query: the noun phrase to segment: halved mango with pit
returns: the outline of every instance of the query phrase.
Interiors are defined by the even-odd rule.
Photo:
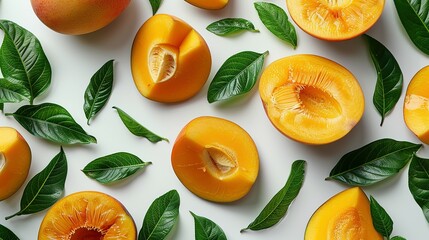
[[[407,126],[424,144],[429,144],[429,66],[426,66],[416,73],[410,82],[407,88],[406,95],[404,100],[403,113],[404,119]]]
[[[184,0],[187,2],[195,6],[203,9],[212,10],[218,10],[223,8],[228,4],[229,0]]]
[[[374,229],[370,209],[370,203],[365,193],[359,188],[359,187],[355,187],[343,191],[330,198],[316,210],[310,219],[306,227],[304,240],[372,240],[383,240],[383,237]]]
[[[261,75],[259,86],[259,91],[265,111],[270,120],[277,129],[286,136],[303,143],[312,144],[326,144],[338,140],[347,134],[360,120],[364,111],[364,96],[359,83],[352,73],[338,63],[322,57],[314,55],[301,54],[282,58],[270,64]]]
[[[0,190],[0,201],[12,196],[22,186],[28,175],[31,163],[31,150],[28,144],[21,134],[16,129],[9,127],[0,127],[0,181],[1,185]]]
[[[209,116],[197,117],[191,121],[182,129],[177,138],[172,149],[171,160],[172,166],[175,173],[184,186],[196,195],[204,199],[216,202],[229,202],[237,200],[245,196],[250,190],[257,178],[259,169],[259,158],[256,146],[250,135],[242,128],[238,125],[228,120],[216,117]]]
[[[383,11],[385,0],[338,0],[334,1],[330,0],[286,0],[287,7],[291,17],[294,21],[302,30],[315,37],[326,40],[335,41],[350,39],[362,34],[374,25],[380,17]]]
[[[187,100],[196,94],[203,86],[207,80],[211,69],[211,54],[208,46],[202,36],[189,25],[179,18],[165,14],[157,14],[148,19],[142,26],[137,33],[133,43],[131,54],[131,66],[133,78],[137,88],[141,94],[149,99],[160,102],[177,102]]]

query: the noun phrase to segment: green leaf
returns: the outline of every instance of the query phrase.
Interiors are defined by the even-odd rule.
[[[31,214],[44,210],[50,207],[62,197],[67,173],[67,160],[65,154],[61,146],[60,151],[41,172],[37,174],[29,181],[24,190],[20,205],[22,209],[18,212],[5,218],[7,220],[15,216]]]
[[[152,163],[150,162],[144,162],[139,158],[132,154],[124,152],[119,152],[98,158],[86,165],[82,171],[86,175],[91,178],[101,183],[105,184],[114,182],[119,180],[124,179],[136,173],[138,170],[143,168]]]
[[[400,236],[396,236],[394,237],[393,237],[389,240],[406,240],[406,239]]]
[[[11,230],[0,224],[0,240],[19,240],[19,239]]]
[[[407,33],[410,39],[418,49],[419,49],[424,53],[429,55],[429,13],[426,1],[418,0],[393,0],[399,17],[401,22]]]
[[[11,115],[28,131],[33,135],[61,144],[75,144],[80,143],[85,144],[92,143],[96,143],[96,139],[85,132],[81,126],[77,124],[68,111],[59,105],[51,103],[45,103],[38,105],[28,105],[20,107],[15,113],[7,113],[6,115]]]
[[[0,103],[0,111],[4,111],[4,103]]]
[[[301,188],[304,181],[305,174],[305,170],[306,162],[303,160],[296,160],[292,165],[290,174],[286,183],[282,189],[277,193],[275,195],[264,208],[254,221],[245,228],[240,231],[242,232],[249,229],[252,230],[260,230],[265,229],[271,227],[279,222],[285,215],[289,207],[292,202],[297,196]]]
[[[112,107],[118,111],[119,116],[124,124],[131,133],[137,136],[147,138],[150,142],[155,143],[163,140],[167,142],[169,142],[170,141],[166,138],[161,137],[152,132],[140,124],[129,115],[119,108],[117,107]]]
[[[371,196],[370,197],[370,210],[373,223],[375,230],[380,233],[383,237],[389,238],[393,230],[393,222],[391,218],[383,207]]]
[[[88,125],[91,118],[95,116],[105,105],[110,96],[112,91],[114,75],[113,62],[115,60],[109,60],[91,77],[90,82],[85,92],[84,97],[84,104],[83,108],[86,116]]]
[[[175,190],[171,190],[158,198],[154,200],[154,201],[149,208],[144,218],[142,227],[139,233],[138,240],[161,240],[165,239],[172,229],[177,221],[179,213],[180,199],[178,192]]]
[[[243,31],[259,32],[259,30],[255,29],[253,23],[248,20],[241,18],[226,18],[219,20],[212,23],[208,25],[206,29],[211,32],[217,35],[221,36],[225,36]]]
[[[383,124],[385,117],[394,107],[398,101],[401,95],[403,84],[403,75],[399,65],[394,57],[388,49],[382,44],[370,36],[364,34],[364,39],[368,42],[369,50],[371,57],[377,72],[377,81],[373,97],[373,104],[381,115],[382,116],[381,125]]]
[[[10,82],[5,79],[0,79],[0,103],[13,103],[20,102],[26,99],[30,98],[29,92],[24,88],[18,84],[15,84]]]
[[[49,86],[51,82],[51,67],[49,62],[38,39],[30,32],[13,22],[6,20],[0,20],[0,28],[4,31],[5,35],[3,41],[0,51],[0,68],[5,79],[11,83],[21,86],[22,88],[26,90],[29,97],[30,104],[32,104],[34,99],[45,91]]]
[[[285,11],[280,7],[272,3],[264,2],[255,2],[254,5],[255,9],[256,9],[260,19],[267,29],[280,39],[290,44],[295,48],[297,47],[297,36],[295,28],[289,20],[287,15]]]
[[[426,219],[429,223],[429,159],[425,159],[414,155],[412,159],[409,167],[408,178],[408,183],[409,189],[413,197],[417,203],[421,208]]]
[[[162,0],[149,0],[149,2],[150,2],[153,14],[154,15],[156,14],[162,2]]]
[[[223,64],[215,75],[214,78],[210,84],[208,90],[208,94],[207,98],[209,103],[217,101],[229,99],[232,97],[244,94],[250,91],[254,86],[258,78],[263,67],[265,57],[268,55],[268,51],[261,54],[259,53],[249,51],[245,51],[236,54],[227,59]]]
[[[327,179],[332,179],[340,181],[353,186],[366,186],[374,184],[395,175],[409,162],[416,151],[420,149],[422,145],[403,141],[398,141],[391,139],[379,139],[360,148],[350,152],[343,156],[332,170],[331,169],[330,175]]]
[[[195,229],[195,240],[227,240],[226,236],[223,230],[215,223],[209,219],[197,215],[192,212],[190,212],[194,219]]]

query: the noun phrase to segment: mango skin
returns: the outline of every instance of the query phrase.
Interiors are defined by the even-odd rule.
[[[0,160],[0,181],[1,185],[0,192],[0,201],[8,198],[17,192],[27,178],[31,163],[31,151],[29,145],[20,133],[16,129],[9,127],[0,127],[0,153],[3,157],[3,160]],[[2,159],[1,155],[0,159]]]
[[[96,31],[106,26],[119,16],[127,7],[131,0],[69,0],[65,1],[53,0],[31,0],[32,7],[36,15],[46,26],[55,31],[63,34],[74,35],[80,35]]]
[[[229,0],[184,0],[187,2],[192,5],[196,6],[196,7],[208,10],[218,10],[223,8],[228,4]]]

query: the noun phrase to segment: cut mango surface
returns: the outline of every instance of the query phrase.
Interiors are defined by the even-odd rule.
[[[208,10],[218,10],[223,8],[228,4],[229,0],[184,0],[187,2],[197,7]]]

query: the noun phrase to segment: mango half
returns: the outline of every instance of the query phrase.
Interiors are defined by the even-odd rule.
[[[147,98],[155,101],[168,103],[184,101],[195,95],[203,86],[207,80],[210,73],[212,60],[209,48],[202,36],[189,25],[179,18],[165,14],[157,14],[148,19],[142,26],[137,33],[132,46],[131,57],[131,68],[134,81],[137,88],[141,94]]]

